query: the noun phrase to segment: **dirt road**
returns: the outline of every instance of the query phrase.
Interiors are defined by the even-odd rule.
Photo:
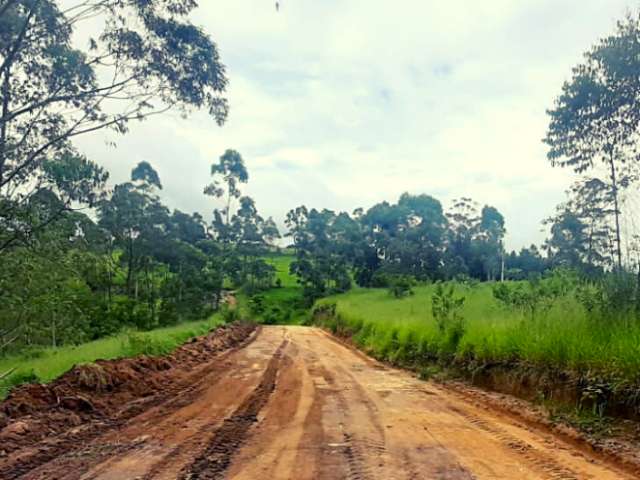
[[[468,402],[444,388],[416,379],[408,373],[386,367],[343,345],[319,329],[300,327],[264,327],[248,345],[227,354],[212,374],[204,370],[194,383],[166,402],[155,405],[122,424],[25,473],[20,479],[234,479],[238,480],[317,479],[516,479],[618,479],[633,478],[542,431],[526,427],[513,419]]]

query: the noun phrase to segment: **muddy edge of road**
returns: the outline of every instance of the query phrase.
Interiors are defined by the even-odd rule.
[[[206,370],[207,382],[224,375],[228,367],[222,360],[233,352],[243,348],[255,339],[260,327],[250,324],[234,324],[220,328],[206,336],[195,339],[179,348],[171,355],[163,357],[141,357],[111,361],[99,361],[94,365],[76,367],[49,385],[26,385],[15,390],[0,406],[0,479],[18,478],[36,469],[62,454],[80,450],[87,442],[109,431],[116,431],[129,420],[154,407],[171,408],[190,402],[199,395]],[[458,382],[446,382],[438,384],[470,404],[503,413],[525,423],[531,428],[552,433],[578,448],[634,475],[640,474],[640,462],[637,445],[614,441],[596,441],[568,427],[553,424],[542,410],[529,403],[508,395],[493,393]],[[284,350],[288,342],[285,338],[269,361],[263,376],[255,389],[217,428],[212,440],[200,454],[181,471],[179,478],[223,478],[235,453],[248,438],[261,410],[276,387]],[[380,363],[356,348],[348,339],[336,337],[325,331],[327,338],[340,343],[371,364]]]
[[[121,426],[130,419],[162,403],[189,402],[192,395],[196,395],[205,369],[209,380],[215,375],[224,375],[226,367],[222,360],[232,352],[242,348],[255,339],[260,327],[252,323],[237,323],[219,327],[204,336],[195,338],[179,347],[171,355],[155,357],[142,356],[113,360],[99,360],[92,364],[76,366],[49,384],[27,384],[14,389],[0,405],[0,479],[17,478],[64,453],[76,450],[98,436]]]
[[[499,392],[473,385],[460,379],[454,380],[432,378],[431,381],[469,403],[494,410],[523,423],[529,427],[545,433],[553,434],[574,447],[607,463],[613,464],[633,475],[640,477],[640,424],[630,421],[624,421],[627,426],[632,423],[636,426],[630,434],[627,427],[625,431],[625,435],[613,435],[593,436],[567,423],[554,421],[550,417],[550,412],[543,407],[509,394]],[[322,330],[327,337],[354,351],[357,355],[369,362],[377,362],[391,368],[409,371],[418,376],[418,370],[400,366],[384,360],[372,358],[355,344],[351,337],[337,334],[323,328]]]

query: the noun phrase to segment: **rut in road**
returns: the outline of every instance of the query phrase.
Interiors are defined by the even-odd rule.
[[[615,480],[639,478],[610,460],[579,449],[548,432],[500,413],[478,399],[472,401],[448,388],[416,379],[412,374],[380,364],[313,327],[264,327],[244,346],[204,363],[190,383],[172,391],[174,398],[152,406],[78,445],[65,443],[65,453],[27,469],[24,459],[34,457],[52,441],[46,438],[0,459],[6,478],[39,479],[92,480],[141,479],[145,480],[208,479],[258,480],[402,480],[435,479]]]
[[[180,480],[198,479],[207,480],[214,480],[223,479],[226,471],[231,463],[232,456],[246,438],[250,428],[258,419],[258,414],[266,404],[275,387],[278,371],[282,356],[282,352],[288,341],[285,338],[272,357],[260,382],[253,392],[228,419],[225,419],[222,425],[215,433],[212,441],[205,450],[180,476]]]

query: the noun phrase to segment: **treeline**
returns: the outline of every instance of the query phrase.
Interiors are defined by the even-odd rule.
[[[485,280],[496,279],[500,274],[505,230],[503,217],[495,208],[487,206],[479,210],[474,202],[466,198],[458,200],[449,212],[445,213],[440,202],[431,196],[403,194],[395,205],[384,201],[365,211],[359,208],[352,214],[299,207],[289,212],[285,221],[297,256],[291,267],[302,283],[307,298],[312,299],[350,289],[353,278],[359,286],[387,286],[393,277],[407,274],[418,280],[432,280],[467,276]]]
[[[273,286],[275,269],[261,258],[279,236],[274,222],[259,215],[252,198],[241,195],[239,184],[247,182],[249,176],[238,152],[228,151],[212,166],[213,182],[206,190],[215,197],[224,197],[224,207],[214,210],[214,220],[209,224],[198,214],[188,214],[178,210],[170,211],[157,196],[162,187],[159,176],[149,163],[143,161],[132,170],[130,180],[107,191],[105,187],[107,176],[98,166],[81,157],[69,156],[58,159],[47,171],[55,185],[81,184],[90,189],[95,197],[94,208],[86,213],[67,208],[52,188],[41,187],[38,193],[30,197],[24,211],[41,219],[52,218],[46,226],[15,238],[16,228],[0,230],[0,240],[16,239],[0,251],[2,266],[0,273],[0,337],[4,350],[30,345],[53,345],[90,340],[116,332],[126,326],[143,329],[169,325],[183,320],[204,318],[219,307],[225,288],[242,288],[251,293]],[[38,223],[16,211],[11,221]]]
[[[107,171],[80,155],[72,143],[75,138],[98,130],[125,135],[133,123],[172,109],[183,114],[202,108],[221,126],[228,114],[226,74],[216,44],[204,31],[188,20],[197,4],[190,0],[123,2],[118,0],[65,2],[57,0],[0,0],[0,353],[29,344],[77,342],[107,334],[126,325],[146,328],[204,314],[219,302],[224,277],[234,284],[270,282],[267,267],[253,260],[263,227],[251,199],[244,199],[238,213],[226,209],[224,234],[198,216],[170,210],[157,197],[161,186],[157,173],[146,162],[135,167],[130,180],[106,192]],[[71,38],[79,28],[91,36],[83,41]]]
[[[403,195],[396,204],[380,203],[367,211],[357,210],[352,215],[301,207],[290,212],[287,220],[298,256],[293,268],[300,277],[309,299],[345,290],[350,286],[350,269],[358,285],[371,286],[399,282],[405,285],[413,278],[420,280],[441,280],[469,277],[481,280],[538,278],[550,269],[572,269],[591,281],[600,281],[610,273],[615,273],[614,284],[625,284],[627,291],[640,290],[633,277],[640,277],[640,237],[633,231],[623,231],[623,219],[633,226],[635,213],[625,198],[639,180],[640,83],[638,73],[640,69],[640,15],[629,13],[617,25],[614,33],[601,39],[585,53],[583,61],[575,67],[549,112],[549,125],[544,141],[548,148],[548,159],[552,166],[572,169],[578,177],[567,193],[567,199],[557,207],[555,214],[544,220],[550,234],[544,244],[506,253],[503,248],[504,219],[496,209],[488,206],[480,210],[468,198],[455,202],[451,210],[444,214],[440,202],[427,195]]]
[[[510,252],[504,250],[505,223],[503,215],[494,207],[486,205],[482,208],[468,197],[455,200],[449,210],[445,211],[440,201],[426,194],[416,195],[404,193],[394,205],[384,201],[366,210],[358,209],[351,213],[312,209],[302,206],[288,212],[286,223],[297,257],[291,268],[305,288],[305,296],[310,300],[350,289],[353,281],[361,287],[389,287],[398,282],[405,284],[415,281],[459,280],[474,279],[479,281],[536,279],[555,268],[571,269],[594,278],[611,269],[612,257],[611,243],[595,242],[592,234],[576,216],[569,216],[565,204],[563,213],[546,221],[550,226],[550,237],[539,247],[535,245]]]

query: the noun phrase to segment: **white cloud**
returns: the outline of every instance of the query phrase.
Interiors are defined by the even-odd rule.
[[[583,51],[612,28],[629,3],[625,0],[493,0],[482,2],[459,0],[444,2],[369,0],[283,0],[279,14],[271,0],[204,0],[193,20],[204,27],[218,44],[230,78],[231,116],[222,129],[202,113],[185,120],[172,116],[152,120],[137,127],[113,149],[105,147],[103,133],[78,141],[83,150],[112,170],[116,181],[124,180],[134,163],[145,158],[157,167],[163,179],[167,201],[174,207],[208,213],[212,208],[211,200],[200,194],[208,180],[209,164],[227,148],[238,149],[245,158],[252,177],[246,191],[255,197],[262,212],[282,222],[287,210],[301,204],[347,210],[385,200],[394,201],[403,191],[432,194],[446,203],[462,195],[496,206],[506,215],[510,248],[541,241],[540,221],[552,212],[570,181],[569,173],[552,169],[546,160],[543,139],[547,121],[545,112]]]

